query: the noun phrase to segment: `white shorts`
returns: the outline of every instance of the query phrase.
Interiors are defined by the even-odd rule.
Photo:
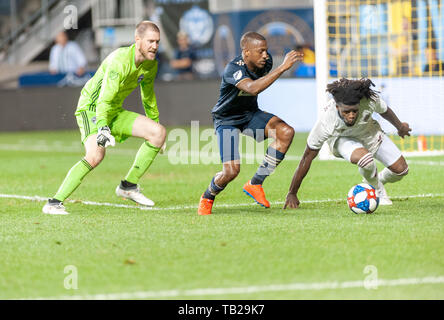
[[[375,159],[379,160],[385,167],[389,167],[395,163],[402,155],[399,149],[389,137],[384,134],[382,138],[382,141],[376,151],[373,155]],[[336,140],[335,147],[334,145],[335,150],[341,157],[350,162],[351,155],[355,149],[360,148],[365,148],[362,143],[349,137],[341,137]]]

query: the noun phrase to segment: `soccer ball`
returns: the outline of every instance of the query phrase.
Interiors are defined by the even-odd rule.
[[[348,205],[351,210],[356,214],[363,213],[369,214],[374,212],[377,208],[379,204],[379,197],[377,197],[376,192],[374,187],[370,185],[365,183],[361,183],[352,187],[348,193],[347,200]]]

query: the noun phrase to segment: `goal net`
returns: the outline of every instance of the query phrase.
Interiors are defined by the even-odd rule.
[[[402,121],[408,122],[412,130],[412,136],[402,139],[396,135],[396,129],[389,123],[381,118],[380,122],[385,132],[390,135],[403,152],[411,155],[444,154],[444,0],[314,0],[315,19],[317,88],[318,107],[324,104],[326,99],[325,90],[326,84],[340,77],[353,78],[367,77],[372,79],[384,99]]]

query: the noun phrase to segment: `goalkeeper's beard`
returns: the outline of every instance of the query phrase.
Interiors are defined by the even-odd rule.
[[[145,52],[141,50],[138,51],[141,53],[145,60],[154,60],[156,57],[157,51],[153,52],[151,51],[147,51]]]

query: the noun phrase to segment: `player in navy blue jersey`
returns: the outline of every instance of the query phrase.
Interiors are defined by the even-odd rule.
[[[238,148],[239,140],[239,133],[251,136],[259,142],[270,137],[274,139],[273,143],[268,147],[264,160],[251,180],[244,185],[243,191],[264,208],[271,207],[265,196],[262,185],[266,177],[272,173],[276,167],[283,159],[292,141],[294,134],[294,129],[276,116],[258,109],[257,95],[267,88],[296,62],[302,60],[303,55],[293,50],[287,53],[282,64],[272,71],[272,58],[268,51],[267,41],[263,36],[255,32],[247,32],[242,37],[240,43],[242,54],[232,60],[225,68],[221,83],[219,100],[212,111],[214,125],[218,139],[221,160],[223,164],[223,170],[215,175],[207,189],[201,197],[198,211],[199,215],[210,215],[215,196],[223,190],[229,182],[236,178],[240,170],[240,157]]]

